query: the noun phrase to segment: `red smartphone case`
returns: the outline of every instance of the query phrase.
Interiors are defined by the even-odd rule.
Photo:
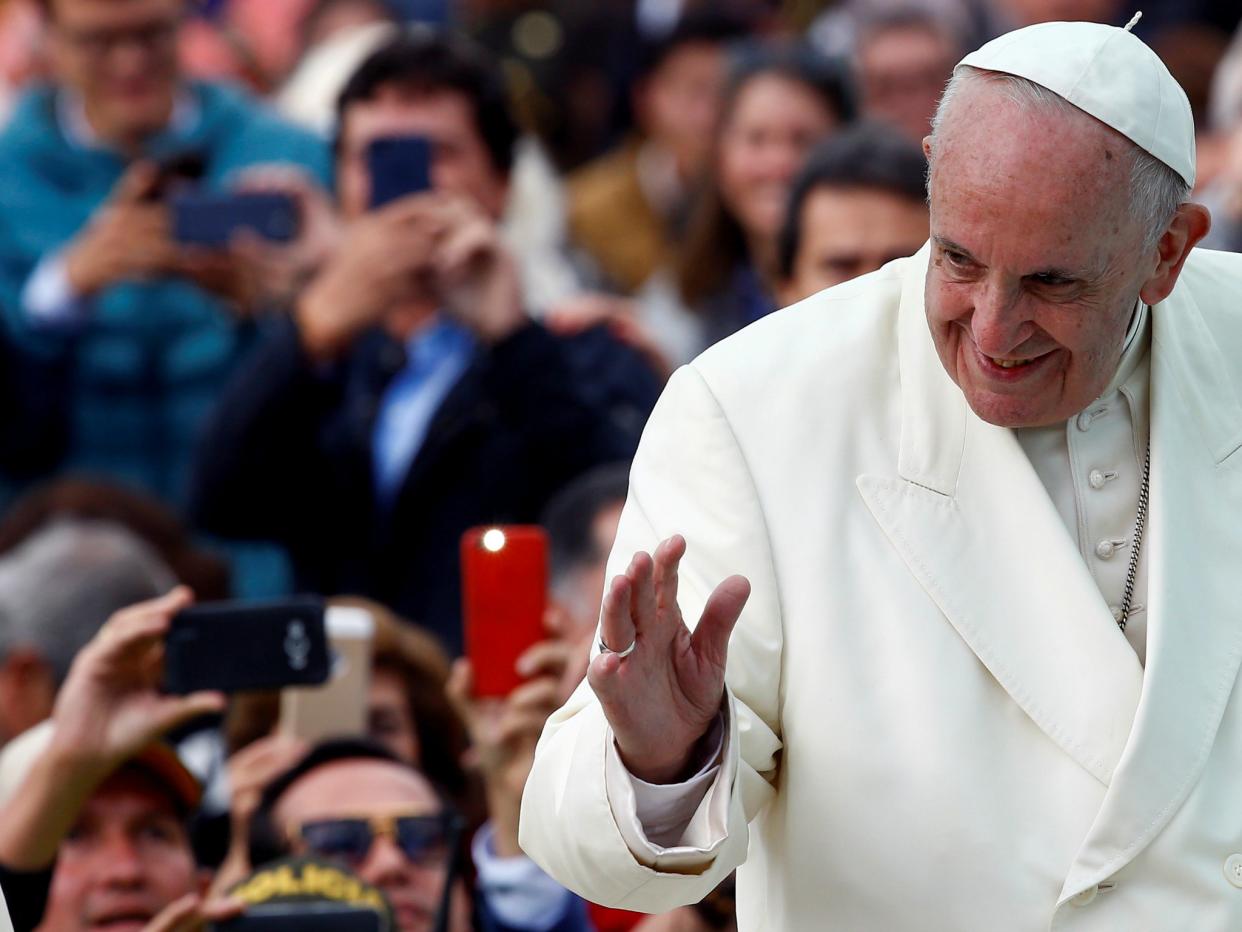
[[[504,697],[524,681],[515,668],[517,660],[527,649],[547,636],[544,626],[548,581],[547,537],[544,531],[538,526],[511,525],[472,528],[462,536],[461,557],[463,585],[463,612],[466,652],[473,668],[475,696]]]

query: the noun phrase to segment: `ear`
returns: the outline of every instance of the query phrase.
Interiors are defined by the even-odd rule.
[[[929,163],[930,163],[932,152],[932,142],[933,140],[931,135],[926,135],[922,141],[922,150]]]
[[[1156,244],[1158,259],[1157,266],[1140,288],[1140,297],[1148,306],[1160,303],[1172,292],[1191,249],[1206,236],[1212,224],[1208,209],[1199,204],[1187,203],[1179,207],[1168,227]]]

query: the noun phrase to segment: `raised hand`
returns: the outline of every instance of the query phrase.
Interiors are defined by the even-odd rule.
[[[141,603],[117,612],[76,657],[60,693],[53,712],[53,744],[86,772],[106,773],[167,731],[198,715],[223,710],[224,698],[220,693],[202,692],[183,697],[162,695],[158,690],[162,668],[163,641],[173,615],[193,602],[192,592],[182,585],[160,598]]]
[[[687,547],[683,538],[677,535],[660,543],[653,558],[645,553],[635,554],[625,575],[614,578],[605,596],[601,620],[601,638],[609,650],[600,653],[589,666],[588,678],[611,726],[623,761],[632,774],[650,783],[669,783],[685,777],[697,744],[718,714],[723,696],[728,640],[750,594],[750,584],[743,576],[729,576],[713,590],[693,633],[685,624],[677,603],[678,567]],[[619,656],[633,643],[634,649],[626,657]]]
[[[0,863],[13,870],[39,870],[49,865],[91,793],[117,766],[170,729],[198,715],[224,709],[224,695],[206,691],[186,696],[168,696],[159,694],[164,638],[174,614],[194,600],[190,590],[182,586],[159,598],[118,611],[75,658],[54,707],[50,740],[0,814]]]

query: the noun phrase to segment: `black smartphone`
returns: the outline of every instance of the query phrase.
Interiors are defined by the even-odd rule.
[[[332,903],[316,903],[286,904],[250,907],[243,915],[208,926],[214,932],[380,932],[383,928],[382,915],[376,910]]]
[[[330,671],[330,655],[324,624],[324,607],[322,601],[311,596],[268,602],[230,601],[193,605],[174,616],[165,642],[164,691],[179,695],[205,689],[229,692],[254,689],[275,689],[291,685],[318,685],[327,681]]]
[[[180,151],[160,160],[157,165],[157,172],[154,184],[144,199],[149,202],[156,202],[164,200],[176,191],[193,188],[206,175],[206,159],[204,153],[191,149]]]
[[[432,143],[428,138],[421,136],[382,137],[372,141],[367,150],[367,160],[370,183],[370,207],[374,209],[407,195],[427,190],[431,188]]]
[[[173,236],[177,242],[210,248],[224,248],[241,230],[247,230],[269,241],[288,242],[297,236],[300,226],[300,214],[297,200],[289,195],[275,192],[225,193],[185,191],[173,195],[170,200]]]

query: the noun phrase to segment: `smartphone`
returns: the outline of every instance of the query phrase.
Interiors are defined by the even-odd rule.
[[[325,628],[331,652],[331,671],[326,684],[312,687],[287,687],[281,691],[279,730],[303,739],[313,745],[326,738],[366,734],[371,663],[375,624],[372,614],[363,608],[348,606],[329,606],[325,613]]]
[[[548,546],[546,534],[541,527],[520,525],[471,528],[463,536],[461,542],[461,561],[463,585],[463,612],[466,652],[474,670],[474,690],[476,695],[490,697],[505,696],[524,681],[515,668],[517,659],[531,646],[547,637],[544,626],[548,581]]]
[[[317,598],[304,597],[268,602],[228,601],[194,605],[175,615],[165,640],[164,691],[178,695],[206,689],[228,692],[255,689],[273,689],[291,685],[311,685],[326,682],[330,671],[328,644],[325,631],[323,602]]]
[[[385,929],[384,916],[374,909],[334,903],[309,902],[253,906],[236,918],[212,924],[209,928],[221,932],[381,932]]]
[[[159,161],[155,181],[151,189],[143,199],[148,202],[162,201],[175,191],[192,188],[206,175],[206,159],[203,153],[192,149],[177,152]]]
[[[375,209],[402,197],[431,189],[432,144],[428,138],[421,136],[381,137],[371,142],[367,150],[367,160],[370,183],[370,208]]]
[[[295,240],[300,228],[300,214],[297,200],[290,195],[274,192],[225,193],[196,191],[187,191],[173,194],[170,200],[173,236],[178,243],[212,248],[225,248],[240,231],[247,230],[266,240],[283,243]]]

